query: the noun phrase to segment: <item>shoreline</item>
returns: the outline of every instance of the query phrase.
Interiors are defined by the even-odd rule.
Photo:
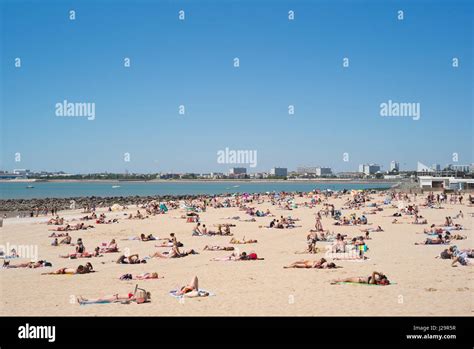
[[[396,179],[356,179],[334,178],[319,178],[317,179],[236,179],[198,179],[194,180],[190,179],[179,180],[175,179],[164,179],[142,180],[111,180],[93,179],[89,180],[85,179],[50,179],[52,180],[34,179],[9,180],[1,179],[0,183],[105,183],[103,184],[112,183],[324,183],[329,184],[333,183],[364,184],[376,183],[379,184],[395,184],[399,182],[404,182],[410,180]]]

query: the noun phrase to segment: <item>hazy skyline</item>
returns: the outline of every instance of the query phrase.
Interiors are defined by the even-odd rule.
[[[217,161],[217,152],[224,149],[257,151],[258,160],[251,172],[266,171],[273,167],[326,166],[338,171],[356,171],[359,163],[378,163],[387,171],[391,160],[398,160],[402,170],[416,168],[417,160],[427,165],[453,163],[453,152],[458,154],[458,164],[472,164],[473,128],[472,1],[441,1],[427,4],[422,0],[389,2],[365,1],[280,1],[269,3],[265,1],[201,1],[136,2],[133,6],[123,1],[104,2],[3,1],[1,12],[1,136],[0,169],[24,168],[75,173],[110,172],[227,172],[229,167],[250,167],[245,164],[222,164]],[[380,105],[389,101],[419,104],[421,118],[380,116]],[[95,118],[57,116],[56,105],[64,101],[94,103]],[[288,20],[288,10],[295,10],[295,20]],[[185,10],[185,21],[179,21],[179,10]],[[76,20],[69,20],[69,10],[75,10]],[[294,105],[295,115],[288,115],[288,105]],[[396,12],[404,10],[404,20],[398,20]],[[179,115],[179,105],[185,105],[185,115]],[[459,67],[452,67],[452,58],[458,58]],[[343,68],[344,57],[349,58],[349,67]],[[240,61],[240,68],[233,67],[236,56]],[[15,58],[21,58],[21,67],[15,67]],[[124,67],[124,58],[130,58],[130,67]],[[17,152],[21,157],[21,162],[14,162]],[[344,152],[349,154],[349,161],[343,161]]]

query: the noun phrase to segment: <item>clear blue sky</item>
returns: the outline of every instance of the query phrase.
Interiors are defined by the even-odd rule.
[[[258,150],[258,170],[267,170],[276,165],[293,169],[299,165],[326,165],[338,170],[356,170],[360,162],[377,162],[387,169],[391,160],[399,160],[402,169],[415,168],[416,162],[450,164],[453,151],[459,153],[459,164],[471,163],[473,152],[473,1],[296,1],[43,1],[1,0],[1,95],[1,169],[26,168],[38,170],[77,172],[152,172],[167,171],[184,172],[227,171],[231,165],[217,164],[217,151],[225,148]],[[379,104],[388,100],[421,103],[421,118],[417,121],[404,117],[383,118],[379,114]],[[72,102],[96,102],[96,120],[55,116],[55,104],[66,99]],[[342,69],[342,57],[350,57],[350,68]],[[186,105],[186,116],[177,115],[179,104]],[[123,68],[123,57],[131,57],[131,68]],[[460,68],[451,68],[452,57],[459,57]],[[186,10],[186,21],[178,21],[179,9]],[[287,11],[296,11],[296,20],[288,22]],[[67,19],[70,8],[76,11],[76,21]],[[240,57],[241,68],[233,68],[233,57]],[[295,104],[296,114],[289,117],[287,107]],[[21,69],[13,67],[16,56],[22,59]],[[397,21],[398,9],[404,10],[405,20]],[[129,164],[122,161],[125,151],[132,155]],[[342,162],[343,152],[349,153],[350,162]],[[21,153],[21,164],[14,161],[15,152]]]

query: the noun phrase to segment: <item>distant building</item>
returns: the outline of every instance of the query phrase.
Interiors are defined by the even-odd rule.
[[[439,164],[433,164],[431,167],[432,171],[436,172],[437,171],[441,171],[441,165]]]
[[[273,176],[282,177],[286,177],[288,175],[288,171],[287,168],[283,168],[275,167],[270,170],[270,175]]]
[[[467,173],[471,172],[471,165],[450,165],[449,168],[454,171]]]
[[[427,166],[420,162],[418,162],[417,165],[417,172],[424,172],[429,173],[433,171],[431,167]]]
[[[442,190],[446,189],[455,190],[459,190],[474,189],[474,179],[468,179],[449,177],[420,176],[419,178],[418,176],[420,188],[430,190]]]
[[[234,167],[229,170],[229,174],[232,175],[245,175],[247,172],[246,168],[238,167]]]
[[[332,175],[332,172],[331,168],[327,167],[298,167],[297,169],[297,173],[301,175],[312,175],[319,176]]]
[[[380,172],[381,167],[379,165],[375,164],[360,164],[359,167],[359,171],[360,173],[364,173],[366,175],[372,175],[378,173],[376,172]]]
[[[217,179],[221,179],[225,177],[224,173],[220,172],[211,172],[210,176],[212,177],[210,178]]]
[[[362,178],[364,174],[362,173],[364,172],[339,172],[338,174],[337,172],[337,177],[347,179],[358,178]]]
[[[297,173],[302,175],[309,174],[316,174],[317,168],[318,167],[299,166],[301,167],[297,167]]]
[[[15,175],[22,176],[26,176],[30,174],[30,170],[26,169],[14,169],[12,173]]]
[[[390,172],[395,172],[393,171],[399,172],[400,169],[399,162],[395,161],[391,161],[390,166]]]
[[[319,176],[325,176],[332,175],[332,171],[331,168],[327,167],[317,167],[316,170],[316,175]]]

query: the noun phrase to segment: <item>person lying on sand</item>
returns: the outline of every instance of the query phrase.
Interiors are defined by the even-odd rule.
[[[138,254],[134,254],[127,257],[124,255],[120,256],[117,260],[116,263],[119,264],[137,264],[146,263],[146,260],[144,259],[140,259]]]
[[[97,246],[93,253],[90,253],[86,251],[82,253],[72,253],[65,255],[61,255],[58,257],[62,258],[66,258],[73,259],[82,258],[101,257],[99,246],[98,248]]]
[[[345,283],[351,283],[368,284],[381,285],[385,286],[390,284],[390,282],[387,277],[387,276],[380,272],[378,272],[374,271],[371,276],[365,277],[352,277],[341,279],[339,279],[331,281],[331,285],[337,284],[342,282]]]
[[[139,240],[144,242],[157,240],[157,238],[152,235],[154,234],[150,234],[146,236],[144,236],[146,235],[142,233],[140,236]]]
[[[242,240],[238,240],[232,237],[229,243],[232,244],[249,244],[256,243],[259,241],[251,239],[247,240],[245,239],[245,235],[244,238]]]
[[[238,255],[236,253],[232,253],[231,255],[224,257],[217,257],[210,260],[213,261],[243,261],[260,260],[264,260],[264,258],[259,258],[255,252],[251,252],[250,254],[245,253],[247,252],[243,252]]]
[[[361,232],[381,232],[385,231],[380,227],[382,226],[377,226],[377,228],[370,228],[364,229],[360,229]]]
[[[132,274],[125,274],[123,275],[118,279],[123,280],[143,280],[156,279],[160,279],[165,278],[162,276],[160,277],[157,272],[154,272],[150,273],[146,272],[141,274],[134,276],[133,278]]]
[[[325,269],[330,269],[337,268],[336,264],[331,262],[329,264],[325,258],[321,258],[321,259],[313,261],[307,260],[301,260],[293,263],[287,266],[282,267],[285,268],[306,268]]]
[[[216,245],[212,246],[206,245],[203,249],[203,250],[214,251],[233,251],[234,249],[234,247],[220,246]]]
[[[450,240],[448,241],[455,240],[463,240],[467,239],[467,236],[465,235],[455,234],[451,234],[451,233],[447,231],[445,234],[445,240]]]
[[[457,262],[463,266],[473,265],[473,264],[470,259],[474,258],[474,250],[472,249],[465,249],[461,250],[456,246],[451,246],[450,248],[442,252],[441,251],[440,257],[443,259],[452,259],[451,267],[456,267]]]
[[[68,233],[61,233],[57,234],[53,232],[53,233],[48,236],[48,237],[55,238],[63,237],[68,236]]]
[[[190,283],[187,285],[180,288],[175,294],[175,295],[179,296],[194,297],[204,297],[209,296],[209,293],[205,291],[200,290],[199,287],[198,280],[197,276],[194,276]]]
[[[64,231],[69,231],[73,230],[71,226],[68,223],[66,226],[62,227],[59,226],[54,229],[49,229],[49,231],[53,231],[57,232]]]
[[[40,274],[42,275],[62,275],[66,274],[70,275],[79,274],[85,274],[94,272],[93,267],[91,263],[87,263],[85,266],[81,265],[79,265],[76,269],[72,268],[66,268],[68,267],[61,268],[53,272],[45,273]]]
[[[52,266],[52,264],[44,260],[41,260],[34,262],[33,261],[24,263],[15,264],[11,264],[9,260],[4,260],[4,262],[2,266],[2,268],[10,269],[11,268],[33,268],[33,269],[37,268],[48,267]]]
[[[77,299],[78,303],[82,305],[87,304],[115,303],[129,304],[131,302],[135,302],[138,304],[142,304],[150,301],[151,297],[151,293],[137,288],[134,293],[130,293],[122,295],[117,294],[105,296],[101,298],[90,299],[80,296]]]
[[[181,252],[177,246],[173,246],[171,250],[167,252],[162,253],[158,251],[149,257],[152,258],[179,258],[187,256],[191,254],[197,254],[197,252],[196,251],[192,249],[187,251]]]
[[[440,234],[436,237],[438,238],[427,238],[424,242],[420,243],[416,242],[415,245],[435,245],[442,244],[446,244],[449,242]]]

